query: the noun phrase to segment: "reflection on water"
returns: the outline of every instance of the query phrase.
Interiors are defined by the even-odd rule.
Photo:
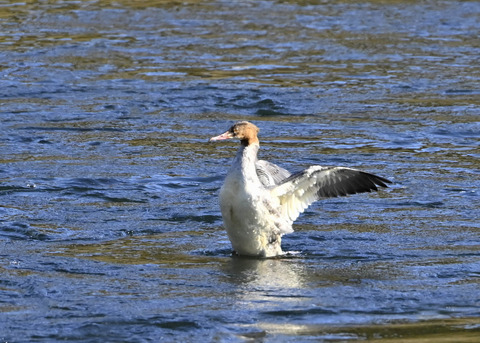
[[[24,342],[79,341],[237,341],[341,341],[363,339],[371,341],[442,341],[475,342],[480,334],[479,183],[479,133],[478,40],[480,5],[474,1],[257,1],[253,2],[155,1],[120,1],[4,3],[0,7],[0,119],[0,341]],[[283,238],[283,250],[292,252],[282,258],[262,260],[231,257],[230,244],[223,229],[217,201],[219,187],[237,148],[236,144],[210,145],[206,140],[238,119],[252,120],[261,128],[261,157],[294,171],[312,164],[351,166],[367,170],[394,180],[393,187],[379,193],[326,200],[309,208],[295,225],[296,232]]]

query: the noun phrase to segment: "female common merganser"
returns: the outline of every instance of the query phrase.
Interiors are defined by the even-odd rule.
[[[313,166],[292,175],[286,170],[272,163],[256,159],[259,148],[258,127],[248,121],[241,121],[236,123],[226,132],[209,140],[214,141],[236,138],[240,140],[241,145],[220,191],[220,206],[225,228],[236,254],[249,256],[272,257],[283,254],[281,247],[281,235],[293,232],[292,225],[299,215],[313,202],[322,198],[333,197],[377,190],[377,186],[387,187],[385,183],[392,183],[387,179],[351,168],[336,167]]]

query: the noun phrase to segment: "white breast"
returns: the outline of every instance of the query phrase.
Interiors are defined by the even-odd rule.
[[[259,181],[253,163],[251,168],[254,174],[249,174],[249,170],[237,165],[235,162],[226,178],[220,192],[220,206],[225,227],[229,238],[235,251],[240,255],[261,256],[275,256],[282,253],[280,245],[280,239],[281,233],[278,227],[279,203],[273,205],[270,193]]]

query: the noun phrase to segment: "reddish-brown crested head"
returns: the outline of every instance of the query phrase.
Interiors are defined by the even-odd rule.
[[[239,139],[242,145],[247,146],[253,144],[259,144],[258,136],[259,128],[253,124],[247,121],[239,121],[232,126],[229,130],[222,134],[218,136],[210,138],[210,141],[215,141],[235,138]]]

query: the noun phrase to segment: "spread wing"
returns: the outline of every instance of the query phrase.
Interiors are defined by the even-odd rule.
[[[271,187],[279,184],[291,175],[291,173],[285,169],[282,168],[274,164],[264,160],[257,160],[255,164],[258,177],[263,185],[266,187]]]
[[[386,184],[391,182],[384,178],[372,174],[349,168],[337,167],[333,167],[311,166],[303,171],[293,174],[271,189],[272,194],[279,197],[282,208],[282,213],[293,222],[307,207],[315,201],[322,198],[342,196],[358,193],[375,191],[378,190],[377,186],[386,187]]]

